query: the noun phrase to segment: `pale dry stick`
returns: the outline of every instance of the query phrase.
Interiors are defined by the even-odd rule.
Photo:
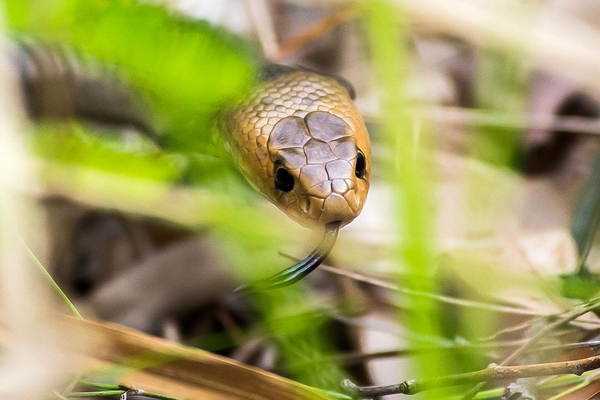
[[[518,129],[536,129],[568,132],[594,136],[600,136],[600,119],[574,116],[561,116],[550,114],[529,114],[525,113],[519,114],[509,114],[492,110],[486,110],[470,108],[439,106],[422,106],[412,108],[409,112],[416,117],[443,124],[452,124],[468,126],[493,126]],[[378,124],[381,118],[375,113],[362,109],[366,122],[373,124]]]
[[[421,296],[449,304],[465,307],[469,307],[498,312],[505,313],[528,316],[547,317],[551,317],[553,314],[541,314],[534,311],[521,308],[471,300],[460,299],[448,296],[402,288],[397,285],[381,279],[368,276],[364,274],[354,271],[322,264],[320,270],[336,275],[351,279],[359,282],[413,296]],[[283,252],[279,252],[280,255],[296,261],[299,259]]]
[[[553,322],[552,322],[545,326],[532,337],[529,340],[503,360],[503,364],[505,365],[513,361],[521,355],[528,349],[549,333],[554,330],[599,307],[600,307],[600,298],[594,298],[588,302],[579,306],[568,312],[562,317]]]
[[[551,322],[522,344],[499,364],[493,364],[484,370],[435,378],[426,381],[408,380],[393,385],[360,387],[348,380],[343,381],[346,389],[363,397],[380,396],[392,394],[414,394],[427,389],[437,387],[452,386],[474,382],[479,382],[462,398],[471,398],[486,384],[491,380],[506,379],[514,379],[526,377],[554,375],[570,373],[579,375],[584,372],[600,367],[600,355],[579,360],[519,366],[506,366],[527,351],[552,331],[566,324],[584,314],[600,307],[600,298],[595,298],[586,303],[574,308],[555,321]]]
[[[35,254],[25,242],[22,238],[21,241],[22,245],[25,249],[49,284],[54,291],[62,300],[67,306],[75,317],[79,319],[83,319],[83,316],[59,285],[56,282]],[[66,386],[62,392],[63,394],[70,393],[77,384],[81,378],[81,374],[79,376],[71,380],[71,382]],[[54,390],[53,393],[56,397],[62,398],[61,394]]]
[[[541,317],[549,317],[553,315],[549,314],[541,314],[533,310],[521,308],[471,300],[460,299],[448,296],[402,288],[395,284],[380,279],[367,276],[357,272],[322,264],[320,270],[333,274],[371,285],[398,292],[407,295],[424,297],[441,302],[458,306],[475,308],[490,311],[517,315]],[[282,252],[278,253],[293,260],[299,260],[297,258]]]
[[[407,380],[398,384],[383,386],[367,386],[361,387],[356,385],[349,380],[345,380],[343,384],[347,390],[361,397],[366,398],[396,394],[405,394],[410,395],[434,388],[454,386],[475,382],[483,382],[532,377],[568,374],[580,375],[587,371],[600,368],[600,355],[582,359],[548,363],[513,366],[498,365],[493,364],[484,369],[477,371],[451,375],[425,380]]]
[[[600,119],[596,118],[592,118],[569,116],[559,116],[551,114],[509,114],[483,110],[455,107],[431,106],[433,107],[422,107],[414,108],[414,112],[417,117],[425,118],[437,122],[448,124],[458,124],[472,126],[495,126],[522,129],[538,129],[571,132],[596,136],[600,135]]]
[[[245,0],[246,8],[264,54],[266,58],[272,60],[276,59],[280,49],[269,4],[266,0]]]
[[[460,299],[448,296],[422,292],[399,287],[398,285],[388,282],[384,280],[368,276],[358,272],[322,264],[321,270],[330,273],[360,282],[409,295],[427,297],[437,301],[462,307],[467,307],[502,313],[537,317],[531,320],[513,327],[508,328],[498,332],[485,340],[492,340],[499,335],[516,331],[528,328],[535,322],[554,317],[559,318],[561,314],[542,314],[534,311],[521,308],[471,300]],[[297,261],[297,258],[283,252],[279,252],[280,255],[291,259]]]
[[[402,288],[395,284],[354,271],[323,264],[320,270],[360,282],[405,294],[407,295],[427,297],[437,301],[458,306],[475,308],[484,310],[510,314],[538,317],[528,322],[497,332],[494,337],[497,335],[527,328],[534,322],[541,319],[558,318],[565,313],[551,314],[544,314],[532,310],[516,307],[485,302],[455,298],[450,296],[441,295]],[[282,252],[278,253],[293,260],[299,260],[297,258]],[[595,323],[590,321],[589,323]]]
[[[448,296],[427,293],[401,288],[397,285],[383,280],[365,275],[357,272],[323,264],[320,270],[374,286],[414,296],[425,296],[437,301],[458,306],[474,308],[502,313],[506,313],[518,315],[534,316],[535,318],[515,326],[504,329],[487,338],[483,339],[490,341],[503,334],[525,329],[529,328],[533,323],[551,318],[558,318],[565,313],[553,314],[541,314],[534,311],[520,308],[470,300],[460,299]],[[280,255],[297,261],[297,258],[283,252],[279,252]]]
[[[499,330],[493,334],[489,336],[478,339],[483,342],[492,341],[496,340],[499,337],[506,334],[518,332],[527,329],[531,327],[533,323],[538,322],[536,321],[540,321],[545,317],[538,317],[527,321]]]
[[[557,344],[538,347],[535,347],[528,350],[525,352],[543,352],[551,350],[565,350],[572,349],[591,348],[600,347],[600,340],[591,340],[589,341],[577,342]]]
[[[394,328],[386,324],[379,324],[373,321],[366,322],[363,320],[346,317],[331,310],[323,307],[320,311],[332,319],[353,327],[384,333],[406,338],[406,332],[402,330]],[[452,346],[456,343],[455,342],[439,337],[440,338],[429,337],[425,338],[421,337],[412,337],[417,342],[422,343],[423,347],[435,347],[442,348]],[[572,329],[563,331],[556,332],[552,336],[553,339],[558,339],[562,336],[572,333]],[[485,343],[475,342],[484,346],[487,344]]]
[[[535,383],[536,391],[543,392],[581,383],[585,380],[585,376],[589,371],[580,376],[574,375],[565,375],[551,376],[541,379]],[[479,393],[485,395],[480,397],[481,399],[500,398],[505,392],[505,387],[497,387]],[[452,396],[447,399],[460,400],[460,396]]]
[[[68,400],[67,397],[63,396],[63,395],[56,391],[53,391],[52,394],[57,398],[60,400]]]
[[[27,162],[26,147],[24,141],[24,112],[21,106],[18,76],[10,60],[10,46],[4,31],[4,17],[0,10],[0,168],[3,172],[0,177],[0,283],[2,287],[0,294],[2,324],[10,337],[8,345],[3,347],[0,362],[0,398],[40,398],[64,378],[75,360],[71,355],[64,352],[61,346],[66,336],[73,342],[79,342],[79,336],[67,331],[58,332],[54,324],[51,306],[47,300],[48,290],[28,266],[30,261],[19,240],[24,237],[38,245],[43,242],[45,229],[30,203],[24,201],[16,189],[21,185],[33,185],[36,181]]]
[[[570,322],[582,315],[600,307],[600,298],[594,298],[586,303],[576,307],[562,317],[553,322],[550,323],[541,329],[525,343],[518,348],[503,360],[500,364],[502,366],[509,364],[515,360],[541,339],[553,330]],[[464,399],[470,399],[488,382],[482,381],[470,390],[464,397]]]
[[[546,317],[536,317],[522,323],[517,324],[500,330],[489,336],[477,339],[480,342],[488,342],[496,340],[499,337],[506,334],[513,333],[525,330],[530,328],[536,323],[542,322],[546,320],[551,320],[551,318],[558,318],[562,314],[556,314]],[[569,323],[570,327],[562,334],[568,334],[571,330],[571,328],[575,328],[579,329],[582,327],[579,325],[584,325],[589,326],[590,323],[594,325],[600,324],[600,322],[593,321],[589,321],[583,322],[581,324],[577,321],[571,321]],[[595,328],[591,330],[596,332],[599,328]]]
[[[345,353],[333,355],[331,358],[335,361],[346,365],[355,363],[368,361],[376,359],[408,356],[425,352],[434,352],[454,350],[476,349],[481,350],[490,350],[506,348],[513,348],[521,344],[522,340],[502,343],[478,344],[456,344],[444,346],[417,347],[413,348],[394,349],[390,350],[371,352],[367,352]]]

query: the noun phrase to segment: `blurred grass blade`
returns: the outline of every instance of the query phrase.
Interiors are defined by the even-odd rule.
[[[478,60],[476,94],[477,108],[494,112],[501,112],[511,115],[518,115],[523,113],[527,84],[527,74],[523,67],[523,54],[513,50],[509,52],[502,49],[489,48],[480,50]],[[508,167],[515,167],[521,138],[521,129],[503,126],[485,126],[476,128],[477,132],[471,139],[472,151],[476,157],[486,162],[501,168]]]
[[[408,55],[408,21],[400,8],[395,9],[389,1],[374,1],[365,4],[365,20],[374,69],[381,92],[382,114],[382,128],[387,146],[394,151],[394,157],[383,171],[389,173],[386,177],[394,189],[395,201],[395,216],[397,220],[399,242],[396,247],[397,266],[406,270],[406,281],[401,283],[411,290],[423,292],[436,292],[435,261],[435,235],[433,229],[433,221],[435,210],[432,200],[433,184],[422,155],[430,143],[426,129],[421,129],[409,113],[410,109],[405,91],[405,82],[408,76],[410,62]],[[440,337],[440,316],[438,307],[431,298],[411,297],[406,311],[402,317],[413,337]],[[451,365],[441,353],[417,354],[413,360],[416,375],[429,377],[446,374]]]
[[[80,319],[83,319],[83,317],[74,304],[51,276],[38,258],[30,248],[25,242],[26,241],[21,240],[22,244],[33,261],[50,285],[51,287],[63,301],[75,316]]]
[[[591,175],[585,183],[572,219],[571,232],[577,246],[579,261],[579,271],[582,272],[586,270],[585,264],[600,224],[600,156],[597,156],[594,162]]]

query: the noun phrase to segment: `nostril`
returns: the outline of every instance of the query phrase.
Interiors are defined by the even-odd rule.
[[[337,220],[347,222],[351,220],[356,216],[345,197],[337,193],[333,193],[326,198],[323,207],[324,211],[321,217],[321,222],[331,222]]]

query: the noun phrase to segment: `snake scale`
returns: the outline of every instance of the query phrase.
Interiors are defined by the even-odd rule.
[[[323,240],[307,257],[279,273],[251,286],[272,287],[285,286],[301,279],[317,267],[330,252],[337,238],[339,229],[358,216],[365,202],[369,187],[371,156],[369,138],[365,123],[353,103],[354,92],[351,85],[341,78],[302,68],[268,64],[262,70],[258,87],[244,100],[219,116],[216,122],[225,136],[225,145],[248,182],[291,218],[302,225],[323,230]],[[124,83],[97,70],[89,70],[68,53],[37,43],[24,42],[14,46],[11,56],[20,78],[25,107],[30,117],[35,120],[75,118],[92,122],[133,127],[153,137],[157,136],[134,95]]]

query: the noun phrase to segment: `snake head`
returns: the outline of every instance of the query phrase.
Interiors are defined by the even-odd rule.
[[[310,227],[321,226],[324,233],[321,243],[308,256],[270,278],[252,285],[240,288],[282,287],[298,281],[315,269],[325,259],[335,243],[340,228],[358,216],[362,209],[369,189],[370,169],[370,147],[368,134],[363,120],[352,102],[353,91],[344,80],[307,70],[275,65],[264,74],[264,84],[230,116],[226,130],[229,146],[247,180],[290,217],[301,224]]]
[[[265,81],[229,118],[228,136],[230,147],[243,173],[252,184],[286,214],[301,224],[309,227],[322,226],[335,222],[342,226],[348,223],[358,216],[364,204],[369,187],[370,171],[370,147],[368,134],[363,120],[352,101],[352,89],[339,78],[323,75],[307,70],[279,66],[263,77]]]
[[[360,146],[350,125],[340,117],[330,112],[322,111],[312,111],[303,117],[291,116],[283,118],[276,123],[269,138],[268,145],[269,154],[273,164],[273,189],[272,194],[279,207],[297,221],[305,225],[324,225],[334,222],[347,224],[361,212],[369,185],[369,177],[368,146]]]

